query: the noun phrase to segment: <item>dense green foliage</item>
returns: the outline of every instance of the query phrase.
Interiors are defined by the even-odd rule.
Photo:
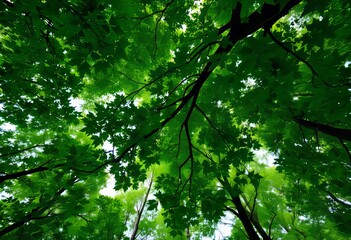
[[[218,237],[224,221],[230,226],[231,234],[219,239],[349,239],[351,235],[351,142],[351,24],[351,5],[350,1],[282,0],[231,1],[219,0],[190,1],[186,0],[118,0],[49,0],[4,0],[0,5],[0,239],[200,239]],[[110,178],[115,178],[117,195],[113,197],[102,196],[100,192]]]

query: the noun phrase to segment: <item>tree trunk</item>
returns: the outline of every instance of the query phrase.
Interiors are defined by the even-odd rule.
[[[132,233],[130,237],[130,240],[135,240],[136,238],[137,233],[139,228],[139,226],[144,209],[150,192],[152,187],[153,181],[153,175],[150,180],[150,182],[145,196],[143,200],[142,204],[140,208],[137,212],[137,215],[134,227]]]
[[[190,232],[189,228],[186,228],[186,239],[189,240],[191,239]]]
[[[269,236],[263,228],[260,223],[257,215],[257,211],[255,211],[255,205],[254,203],[253,207],[249,207],[252,209],[250,211],[248,208],[244,208],[246,212],[247,215],[254,226],[264,240],[271,240],[270,236]],[[249,206],[249,203],[245,197],[246,196],[242,196],[243,199],[246,206]],[[256,202],[257,196],[257,188],[256,191],[256,195],[254,199],[254,202]]]
[[[238,216],[244,227],[248,235],[250,240],[260,240],[260,239],[249,218],[242,204],[239,196],[235,197],[232,197],[232,201],[234,204],[238,212]]]

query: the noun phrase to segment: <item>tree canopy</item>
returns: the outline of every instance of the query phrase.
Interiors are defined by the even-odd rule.
[[[351,69],[351,5],[350,1],[282,0],[229,1],[221,0],[134,0],[66,0],[3,0],[0,8],[0,239],[206,239],[349,239],[351,235]],[[104,196],[100,192],[112,178],[117,196]],[[225,224],[231,233],[219,235]]]

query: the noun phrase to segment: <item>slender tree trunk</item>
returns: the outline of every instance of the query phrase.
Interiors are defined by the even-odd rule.
[[[189,228],[186,228],[186,239],[188,240],[192,239],[189,237],[191,237]]]
[[[152,187],[153,181],[153,176],[151,176],[150,182],[145,196],[142,203],[140,208],[137,212],[137,215],[135,223],[131,236],[130,235],[130,240],[134,240],[136,239],[137,231],[138,233],[139,226],[144,209],[150,192]]]

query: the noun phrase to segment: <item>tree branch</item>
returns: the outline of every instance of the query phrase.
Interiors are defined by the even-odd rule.
[[[225,209],[230,212],[234,214],[234,215],[238,217],[239,213],[237,212],[233,209],[227,206],[225,206]]]
[[[148,188],[143,200],[142,204],[140,208],[137,212],[137,216],[135,224],[130,237],[130,240],[135,240],[137,235],[141,219],[145,206],[147,202],[147,200],[151,190],[153,182],[153,176],[151,176],[151,177]]]
[[[268,236],[271,237],[271,231],[273,223],[274,220],[277,215],[275,212],[274,215],[272,219],[271,220],[269,225]]]
[[[351,130],[349,129],[336,128],[331,126],[322,124],[315,122],[307,120],[297,117],[293,117],[294,121],[298,123],[307,128],[309,128],[315,131],[319,131],[330,136],[336,137],[337,138],[341,140],[350,141],[351,141]]]
[[[331,198],[336,202],[344,206],[349,208],[351,207],[351,203],[349,203],[345,201],[341,200],[334,195],[334,194],[329,191],[325,189],[322,190],[330,196],[330,198]]]
[[[202,109],[197,105],[195,105],[195,107],[204,117],[210,125],[219,135],[222,139],[225,144],[228,148],[229,150],[230,148],[230,147],[226,140],[222,134],[219,130],[212,122]]]
[[[44,147],[47,145],[43,145],[39,144],[37,145],[36,145],[22,149],[12,152],[11,152],[4,154],[0,155],[0,158],[6,157],[12,155],[14,155],[20,153],[36,148],[40,147]]]
[[[172,0],[168,2],[164,8],[164,9],[156,11],[150,14],[140,17],[133,17],[130,19],[136,19],[141,21],[149,17],[151,17],[157,14],[161,13],[161,18],[164,15],[167,9],[174,1],[175,0]]]
[[[0,231],[0,237],[3,236],[8,233],[13,231],[18,228],[33,220],[36,220],[45,218],[49,217],[49,214],[42,215],[45,211],[49,209],[55,202],[57,197],[63,193],[66,189],[65,188],[61,188],[56,192],[52,198],[48,200],[45,204],[42,205],[45,207],[37,207],[31,210],[31,212],[29,213],[20,220],[9,225],[1,230]]]
[[[141,17],[134,17],[131,19],[136,19],[140,20],[139,23],[146,18],[156,15],[156,14],[160,14],[160,15],[156,20],[156,24],[154,34],[155,49],[154,52],[154,58],[156,57],[157,47],[157,33],[159,24],[162,18],[166,12],[166,11],[170,5],[175,1],[173,0],[172,0],[168,2],[164,8],[164,9],[156,11],[148,15]]]
[[[346,152],[348,155],[350,162],[351,165],[351,155],[350,151],[346,145],[341,138],[340,140],[339,138],[340,142],[344,148]]]
[[[310,70],[311,70],[312,74],[312,84],[315,88],[316,87],[314,81],[314,77],[317,76],[317,77],[319,76],[315,69],[314,69],[310,63],[301,57],[296,53],[287,47],[273,35],[270,29],[265,29],[265,30],[273,41],[279,46],[282,48],[287,52],[291,54],[297,59],[302,62],[306,65],[307,65]]]
[[[49,170],[49,168],[45,167],[36,167],[38,168],[29,169],[31,170],[26,170],[14,173],[6,174],[8,173],[0,173],[0,184],[6,180],[15,179],[22,176],[28,175],[34,173],[41,172]]]

